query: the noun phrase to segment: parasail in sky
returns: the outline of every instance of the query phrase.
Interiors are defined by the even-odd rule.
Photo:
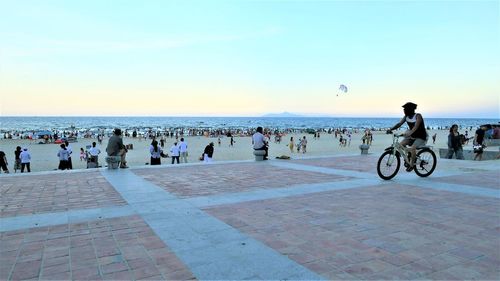
[[[345,93],[349,92],[348,91],[347,85],[346,87],[344,84],[341,84],[339,87],[339,91]],[[338,97],[338,94],[337,95]]]

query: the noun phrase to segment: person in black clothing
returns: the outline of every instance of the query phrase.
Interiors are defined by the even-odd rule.
[[[456,159],[459,159],[464,160],[462,144],[463,140],[463,135],[460,135],[458,131],[458,126],[457,124],[453,124],[450,129],[450,131],[448,137],[448,152],[447,157],[448,159],[452,159],[454,153],[456,157]]]
[[[5,173],[9,173],[8,167],[6,166],[8,166],[7,157],[6,159],[6,154],[2,151],[0,151],[0,167],[4,172]]]
[[[410,165],[407,169],[407,171],[411,171],[414,165],[416,157],[416,149],[426,144],[428,137],[425,127],[424,120],[420,113],[414,113],[418,105],[411,102],[408,102],[401,107],[403,107],[405,116],[397,124],[386,132],[389,133],[398,128],[406,122],[409,128],[409,130],[405,132],[405,138],[399,143],[404,146],[409,146],[408,151],[411,155]]]
[[[14,171],[17,172],[17,170],[21,170],[21,162],[20,155],[22,151],[20,146],[17,146],[15,152],[14,150],[15,156]]]
[[[214,151],[214,144],[212,141],[210,144],[205,147],[204,152],[204,161],[205,163],[209,163],[212,162],[212,158]]]
[[[487,125],[481,125],[479,129],[477,131],[476,129],[473,145],[473,147],[475,155],[474,160],[476,160],[481,161],[484,148],[485,147],[484,142],[485,133],[487,129]]]

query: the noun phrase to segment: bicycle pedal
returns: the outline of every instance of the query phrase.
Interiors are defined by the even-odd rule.
[[[406,170],[407,172],[411,172],[414,168],[409,166],[407,166]]]

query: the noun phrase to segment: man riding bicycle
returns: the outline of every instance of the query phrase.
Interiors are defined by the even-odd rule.
[[[405,116],[401,119],[402,120],[387,131],[388,134],[392,133],[392,131],[400,127],[406,122],[409,128],[410,129],[404,133],[405,138],[399,143],[404,147],[409,146],[408,150],[411,155],[410,165],[407,169],[407,171],[411,171],[414,167],[416,156],[416,149],[426,144],[428,137],[425,126],[423,118],[420,114],[415,112],[417,105],[411,102],[409,102],[401,106],[404,108],[404,112]]]

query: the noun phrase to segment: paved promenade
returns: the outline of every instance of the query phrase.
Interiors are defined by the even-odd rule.
[[[205,164],[169,165],[113,170],[102,169],[33,173],[29,175],[0,175],[0,280],[220,280],[224,279],[307,280],[391,280],[395,279],[460,280],[467,279],[500,280],[500,166],[498,161],[475,162],[439,159],[435,173],[427,179],[402,170],[392,181],[382,181],[376,174],[377,155],[346,155],[296,160],[244,161]]]

